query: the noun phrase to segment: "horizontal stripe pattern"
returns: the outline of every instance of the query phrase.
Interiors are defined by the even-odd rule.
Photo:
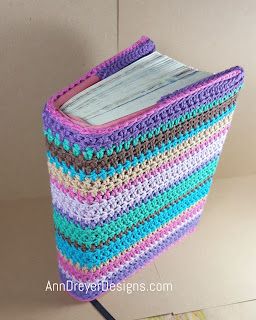
[[[168,129],[167,126],[165,132],[159,131],[157,135],[152,137],[148,140],[144,140],[143,142],[139,142],[135,145],[129,144],[128,148],[121,150],[118,154],[114,153],[108,156],[104,155],[100,160],[95,157],[91,160],[85,160],[82,154],[75,156],[71,151],[67,151],[61,146],[57,146],[52,142],[47,145],[52,156],[57,158],[59,162],[64,161],[67,166],[73,165],[76,171],[82,169],[88,174],[94,170],[98,173],[99,168],[108,169],[112,166],[116,168],[119,162],[124,164],[126,159],[132,161],[134,157],[140,155],[143,150],[152,150],[156,146],[160,147],[165,142],[179,136],[180,134],[184,134],[192,129],[197,127],[215,116],[219,115],[233,105],[235,98],[233,97],[215,108],[212,108],[193,117]]]
[[[194,230],[200,219],[225,140],[230,127],[238,93],[243,85],[243,73],[240,67],[234,67],[160,99],[156,105],[122,122],[99,128],[79,125],[62,116],[60,112],[53,107],[55,101],[68,91],[64,91],[47,102],[43,113],[44,131],[47,142],[47,156],[53,207],[53,218],[60,276],[64,283],[70,280],[75,284],[98,285],[97,290],[73,290],[71,295],[82,300],[93,300],[104,292],[103,283],[116,284],[142,267],[163,251]],[[153,42],[145,37],[123,53],[92,70],[81,81],[74,84],[75,86],[95,75],[102,79],[154,50]]]
[[[100,272],[89,270],[83,271],[74,266],[66,259],[59,253],[59,266],[62,270],[67,272],[66,274],[75,281],[87,282],[88,284],[97,283],[105,281],[108,276],[116,272],[121,271],[127,268],[131,262],[136,263],[141,257],[141,253],[143,250],[143,255],[145,256],[167,238],[167,236],[173,235],[180,229],[190,223],[200,218],[202,210],[201,206],[203,205],[200,203],[193,208],[193,210],[184,213],[179,217],[175,219],[164,227],[151,234],[147,237],[142,246],[140,243],[133,248],[133,250],[126,250],[124,254],[117,257],[113,260],[106,264],[105,268],[101,268]],[[118,266],[122,266],[122,268],[118,268]],[[128,262],[128,258],[131,260]],[[190,214],[188,217],[188,212]]]
[[[100,268],[94,270],[90,270],[86,268],[82,268],[77,265],[73,265],[71,260],[69,260],[58,251],[59,262],[63,269],[67,269],[70,275],[75,276],[79,280],[86,282],[92,282],[97,280],[101,276],[107,276],[109,272],[114,272],[120,265],[124,266],[129,262],[129,258],[135,259],[139,257],[142,251],[145,253],[157,244],[152,240],[156,239],[159,241],[163,240],[168,234],[171,230],[175,230],[177,226],[178,226],[197,215],[199,216],[201,213],[206,200],[207,199],[203,198],[197,203],[185,211],[183,213],[155,232],[147,236],[144,241],[139,243],[125,251],[120,254],[113,259],[109,260]]]
[[[150,160],[146,160],[143,164],[132,169],[127,170],[125,173],[116,175],[103,181],[97,181],[89,183],[87,180],[82,182],[77,178],[71,179],[68,174],[64,174],[61,170],[48,163],[50,176],[57,180],[62,185],[67,188],[71,187],[74,193],[79,192],[79,200],[82,201],[80,194],[86,196],[88,203],[93,203],[101,200],[104,195],[108,199],[113,194],[121,192],[132,184],[136,185],[136,179],[140,178],[142,174],[148,173],[149,171],[154,172],[164,163],[173,161],[177,157],[181,157],[188,152],[190,152],[191,148],[195,148],[206,141],[209,136],[213,135],[213,139],[217,138],[222,130],[228,131],[231,118],[230,116],[222,120],[217,124],[209,128],[204,130],[197,135],[186,140],[170,150],[169,150],[162,154],[157,156]]]
[[[71,259],[74,264],[79,263],[79,265],[83,267],[85,266],[90,269],[94,267],[98,267],[109,259],[113,258],[118,253],[126,249],[140,241],[148,234],[152,232],[160,226],[170,220],[171,220],[198,200],[206,196],[209,190],[211,183],[211,179],[191,194],[169,208],[164,210],[158,215],[152,218],[144,224],[136,227],[133,231],[123,235],[123,236],[103,247],[94,251],[88,251],[84,252],[79,248],[75,248],[75,246],[71,246],[67,241],[63,240],[61,236],[56,233],[56,241],[58,249],[69,259]]]
[[[53,204],[64,212],[68,212],[68,208],[72,208],[72,212],[76,212],[76,215],[80,221],[87,223],[100,217],[100,219],[106,219],[109,215],[112,216],[115,214],[124,213],[132,207],[137,205],[154,194],[155,197],[158,193],[167,188],[171,188],[175,182],[190,174],[195,170],[198,170],[205,163],[211,159],[217,157],[221,151],[223,142],[225,140],[225,136],[223,136],[213,144],[211,144],[194,155],[190,155],[182,161],[175,163],[169,168],[163,172],[160,171],[158,174],[150,179],[145,180],[133,188],[124,190],[121,194],[108,200],[101,201],[100,203],[89,204],[81,202],[75,198],[73,198],[66,194],[62,193],[59,189],[52,185],[51,189],[52,193]]]
[[[228,115],[232,114],[235,108],[235,105],[232,105],[229,109],[217,116],[207,121],[195,129],[193,129],[185,134],[183,136],[181,133],[179,138],[175,138],[167,143],[161,145],[161,147],[156,146],[154,150],[149,150],[145,153],[141,153],[140,156],[136,156],[132,161],[127,160],[124,164],[120,163],[116,168],[112,167],[107,170],[103,169],[100,169],[100,173],[93,171],[89,174],[82,170],[76,171],[73,165],[67,166],[65,161],[59,162],[57,158],[51,155],[49,151],[47,152],[47,156],[50,163],[54,164],[57,168],[61,168],[62,172],[65,174],[70,174],[71,178],[78,177],[82,182],[88,178],[89,182],[98,180],[105,180],[109,176],[111,177],[117,173],[119,174],[128,169],[136,166],[142,163],[146,160],[150,160],[155,156],[169,150],[181,142],[185,140],[189,137],[193,137],[201,131],[210,127],[214,124],[223,119]]]

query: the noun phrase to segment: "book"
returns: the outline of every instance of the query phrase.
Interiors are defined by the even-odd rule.
[[[143,109],[154,104],[163,96],[185,87],[211,75],[210,73],[197,70],[158,52],[154,52],[136,61],[105,79],[83,90],[74,96],[62,105],[61,110],[68,115],[81,119],[92,125],[100,125],[112,121]]]
[[[237,97],[243,85],[244,77],[243,69],[238,66],[213,74],[197,70],[157,52],[153,41],[147,37],[142,37],[133,45],[88,71],[80,78],[48,99],[43,111],[43,125],[47,148],[47,156],[52,200],[59,273],[61,281],[68,288],[68,292],[77,299],[87,301],[93,300],[118,284],[169,248],[194,231],[200,220],[218,163],[237,103]]]

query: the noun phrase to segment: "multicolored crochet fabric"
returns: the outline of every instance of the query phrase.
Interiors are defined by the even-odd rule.
[[[46,103],[43,113],[44,133],[46,137],[48,150],[47,154],[51,188],[59,270],[62,282],[75,284],[82,283],[87,286],[83,290],[74,284],[71,294],[79,300],[92,300],[104,292],[109,285],[118,283],[139,269],[165,249],[176,243],[180,239],[194,230],[200,218],[225,139],[231,123],[232,116],[236,106],[236,99],[243,82],[243,70],[238,66],[217,74],[162,98],[154,106],[105,125],[93,126],[73,120],[62,113],[59,109],[62,99],[79,86],[106,78],[131,63],[155,50],[154,44],[148,37],[143,37],[132,46],[94,68],[80,79],[54,96]]]

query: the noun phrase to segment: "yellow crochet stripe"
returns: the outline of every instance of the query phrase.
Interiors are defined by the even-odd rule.
[[[120,174],[116,174],[112,177],[109,177],[103,181],[99,180],[92,182],[91,180],[87,179],[81,182],[77,177],[71,178],[68,174],[64,174],[61,169],[56,168],[56,166],[48,161],[48,167],[50,175],[56,179],[61,184],[67,188],[72,187],[75,192],[79,192],[85,196],[89,193],[95,197],[99,192],[103,194],[107,191],[111,191],[116,188],[121,186],[123,184],[127,184],[131,180],[137,179],[140,175],[147,173],[152,170],[177,157],[183,153],[190,148],[192,148],[207,139],[212,135],[220,131],[231,122],[232,118],[232,114],[231,114],[211,127],[201,132],[195,136],[190,138],[168,151],[142,163],[137,165],[137,166],[126,171],[124,171]]]

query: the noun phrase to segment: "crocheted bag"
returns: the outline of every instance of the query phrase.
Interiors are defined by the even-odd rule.
[[[70,288],[73,296],[81,300],[92,300],[108,289],[110,284],[116,284],[143,266],[166,248],[174,244],[180,239],[194,230],[200,218],[224,142],[231,123],[232,115],[236,106],[236,99],[243,82],[243,70],[238,66],[214,75],[162,98],[153,106],[110,123],[98,126],[92,126],[83,121],[73,120],[60,111],[59,107],[72,96],[96,82],[105,78],[155,50],[155,45],[149,38],[143,37],[132,46],[94,68],[80,79],[47,100],[43,113],[44,132],[47,143],[47,152],[52,198],[59,272],[62,282]],[[84,290],[77,286],[78,283],[84,284]]]

